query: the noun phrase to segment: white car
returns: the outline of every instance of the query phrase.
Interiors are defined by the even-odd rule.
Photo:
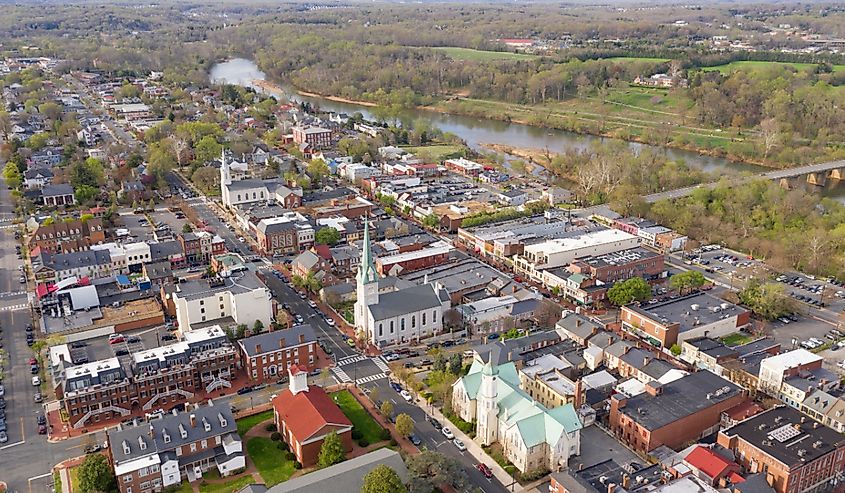
[[[837,363],[837,366],[843,369],[845,369],[845,360],[844,360]]]
[[[0,397],[3,397],[5,394],[5,390],[3,385],[0,385]]]
[[[316,309],[317,307],[316,303],[312,300],[309,300],[308,303],[308,305],[312,308]]]
[[[326,318],[326,324],[334,328],[335,324],[334,320],[330,318]]]
[[[448,427],[444,427],[442,430],[442,433],[447,439],[452,440],[455,438],[454,435]]]
[[[466,447],[464,443],[459,439],[455,438],[457,439],[452,440],[457,449],[462,452],[466,451]]]
[[[31,381],[33,386],[40,386],[41,382],[40,377],[38,376],[33,376]]]
[[[400,393],[401,397],[406,401],[409,402],[412,400],[412,396],[408,390],[403,389]]]

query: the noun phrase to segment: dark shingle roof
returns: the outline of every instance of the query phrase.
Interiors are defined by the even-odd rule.
[[[314,331],[311,325],[306,324],[292,327],[288,329],[279,330],[256,335],[238,341],[238,343],[249,356],[255,356],[285,348],[292,347],[301,344],[315,341],[316,339]],[[303,336],[303,343],[300,342],[300,336]],[[282,345],[282,339],[284,339],[284,345]],[[260,345],[261,351],[257,350]]]

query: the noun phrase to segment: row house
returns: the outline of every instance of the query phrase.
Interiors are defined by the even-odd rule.
[[[99,244],[105,241],[105,233],[101,218],[92,218],[94,219],[55,222],[51,224],[38,226],[32,235],[30,241],[30,251],[34,251],[36,247],[52,253],[57,253],[86,250],[92,245]]]
[[[182,248],[186,260],[190,265],[208,264],[214,256],[224,254],[226,251],[225,241],[219,236],[203,231],[188,233],[183,233],[178,236],[178,240]]]
[[[311,325],[298,325],[291,328],[269,332],[252,336],[238,341],[243,367],[252,380],[259,383],[274,382],[284,375],[287,369],[292,365],[305,368],[313,368],[318,359],[317,340]]]

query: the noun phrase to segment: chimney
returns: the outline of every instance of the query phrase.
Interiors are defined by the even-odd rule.
[[[150,424],[149,429],[149,430],[148,434],[150,438],[154,438],[154,428],[152,424]]]
[[[289,389],[291,393],[295,395],[300,392],[308,392],[307,375],[307,370],[304,366],[296,365],[291,365],[288,370],[289,374]]]
[[[652,381],[648,383],[645,387],[646,393],[652,396],[656,396],[662,394],[662,384],[656,381],[652,380]]]
[[[582,400],[583,384],[582,379],[579,378],[576,382],[575,387],[574,398],[574,402],[573,404],[576,409],[582,405]]]
[[[615,483],[609,483],[607,486],[607,493],[615,493],[616,485]]]
[[[263,353],[262,352],[262,348],[261,344],[256,344],[256,352],[259,354]]]
[[[300,334],[299,337],[299,343],[304,343],[305,341],[305,336],[304,334]]]
[[[627,474],[623,474],[622,481],[622,488],[626,490],[630,489],[630,476]]]
[[[650,358],[646,356],[643,360],[643,366],[644,366],[648,365],[651,359],[652,358]]]
[[[280,349],[284,349],[286,346],[286,341],[284,337],[281,337],[279,341],[279,347]]]
[[[192,428],[196,426],[196,415],[192,413],[190,415],[190,424]]]
[[[512,287],[512,293],[516,293],[517,291],[517,287],[518,286],[514,285]]]
[[[583,469],[584,465],[583,463],[579,463],[578,467],[578,471],[584,470]]]
[[[580,327],[582,324],[582,319],[578,318],[576,320],[576,327]]]

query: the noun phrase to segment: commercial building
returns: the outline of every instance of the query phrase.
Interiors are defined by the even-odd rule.
[[[448,170],[464,176],[474,177],[479,175],[484,169],[482,165],[476,162],[468,160],[464,158],[456,158],[454,159],[448,159],[444,161],[443,166]]]
[[[611,398],[609,425],[610,429],[618,439],[636,452],[647,454],[660,446],[678,449],[687,442],[694,441],[718,430],[721,417],[721,413],[745,401],[746,397],[739,387],[709,371],[703,370],[683,377],[665,385],[655,382],[647,384],[645,393],[629,398],[623,394],[614,394]]]
[[[621,319],[624,329],[642,338],[659,347],[668,348],[675,344],[679,344],[688,339],[705,336],[714,337],[721,337],[737,331],[750,323],[750,311],[704,292],[697,292],[680,298],[650,305],[631,304],[623,306],[621,310]]]
[[[746,472],[764,474],[768,484],[778,493],[796,493],[838,491],[845,480],[845,437],[834,430],[809,419],[793,409],[784,406],[774,408],[745,420],[719,433],[717,443],[731,451]]]
[[[236,341],[239,346],[244,369],[251,379],[260,383],[277,381],[283,376],[289,367],[294,366],[308,369],[313,368],[318,357],[317,350],[317,340],[311,325],[298,325],[291,328],[256,335]]]
[[[249,224],[255,232],[258,245],[263,255],[288,254],[297,253],[314,245],[315,233],[314,226],[301,214],[292,211],[288,211],[281,215],[261,219],[255,224]]]
[[[758,383],[758,388],[765,391],[771,395],[778,395],[785,381],[791,377],[796,376],[803,372],[808,372],[822,368],[824,357],[810,352],[804,349],[799,348],[794,350],[765,358],[760,364]]]
[[[568,265],[577,259],[585,257],[592,257],[634,248],[638,245],[639,239],[635,236],[619,230],[605,229],[580,235],[552,239],[535,244],[525,245],[523,254],[513,256],[514,272],[524,275],[541,283],[543,279],[543,271]]]
[[[289,387],[278,394],[272,401],[274,412],[274,420],[279,433],[295,455],[297,460],[305,467],[313,466],[317,461],[325,436],[332,432],[337,434],[346,452],[352,450],[352,423],[321,387],[307,385],[307,370],[303,367],[291,366],[288,371],[290,380]]]
[[[619,464],[613,459],[607,459],[596,464],[576,470],[572,469],[554,473],[550,476],[549,493],[633,493],[652,492],[664,481],[660,464],[655,464],[635,471],[629,464]],[[691,490],[703,493],[710,493],[705,490]]]
[[[72,277],[96,279],[109,277],[115,275],[111,257],[108,251],[94,250],[87,250],[75,252],[52,254],[46,251],[42,250],[40,254],[32,258],[32,269],[36,280],[57,282]]]
[[[219,236],[205,231],[196,231],[198,232],[183,233],[179,234],[178,240],[182,248],[185,260],[191,265],[201,265],[208,264],[214,256],[224,254],[226,251],[225,241]]]
[[[332,131],[324,128],[313,126],[298,126],[292,128],[293,140],[298,144],[307,144],[313,149],[323,149],[331,146]]]
[[[121,493],[142,493],[157,492],[180,483],[184,479],[191,482],[201,479],[204,474],[212,469],[221,477],[227,477],[244,469],[246,465],[241,439],[237,432],[237,424],[228,406],[216,406],[210,400],[208,405],[196,407],[181,413],[176,411],[145,423],[127,427],[121,426],[107,433],[109,447],[107,451]]]
[[[375,262],[377,272],[382,276],[395,275],[399,275],[407,272],[411,272],[441,264],[448,261],[450,252],[454,249],[451,245],[443,241],[439,241],[426,247],[419,249],[396,254],[378,257]]]
[[[185,281],[181,283],[162,287],[162,299],[171,315],[176,317],[178,326],[183,333],[205,325],[216,323],[224,325],[246,324],[251,327],[257,321],[261,321],[265,327],[269,327],[273,317],[273,309],[270,292],[254,273],[245,271],[226,277],[218,277]]]
[[[152,348],[127,355],[78,364],[74,364],[73,352],[66,345],[51,354],[51,370],[62,413],[74,429],[112,418],[143,414],[160,408],[167,409],[195,400],[196,393],[203,391],[207,392],[230,387],[237,367],[236,352],[221,327],[214,326],[187,334],[183,342]]]

